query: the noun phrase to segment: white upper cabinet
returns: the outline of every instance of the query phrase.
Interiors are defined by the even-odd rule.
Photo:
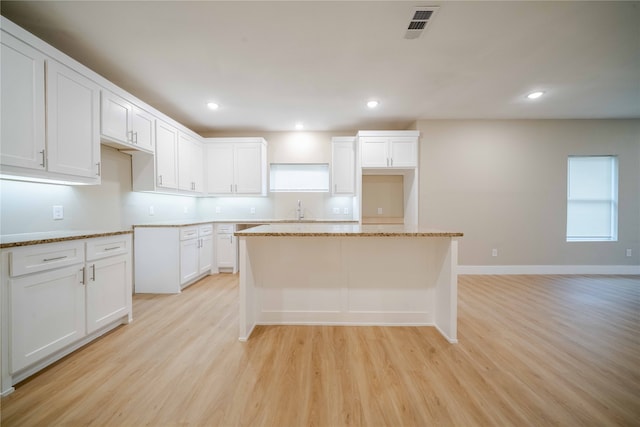
[[[45,170],[45,56],[41,53],[3,31],[0,39],[1,49],[0,55],[1,77],[0,89],[1,113],[1,144],[0,163],[4,165],[41,170]]]
[[[97,84],[2,30],[1,45],[2,50],[1,73],[1,128],[2,144],[0,150],[0,161],[2,165],[2,176],[25,180],[41,180],[71,183],[100,184],[99,88]]]
[[[87,78],[54,60],[46,60],[46,71],[47,141],[48,152],[47,159],[49,171],[75,176],[92,178],[94,184],[99,184],[101,172],[100,156],[99,115],[99,101],[100,91],[98,85]]]
[[[114,145],[118,148],[133,148],[154,152],[154,123],[155,119],[153,115],[138,107],[119,96],[107,90],[103,89],[101,92],[101,135],[104,142],[108,145]]]
[[[135,147],[141,150],[153,153],[155,150],[155,117],[148,112],[134,105],[133,107],[132,120],[132,127],[134,143]]]
[[[178,165],[177,161],[178,137],[178,130],[174,127],[160,120],[156,120],[156,163],[157,185],[158,187],[170,189],[178,189]]]
[[[358,138],[360,146],[361,168],[416,168],[418,165],[418,139],[419,133],[416,131],[362,131],[358,133]]]
[[[196,192],[203,192],[203,148],[201,143],[197,141],[192,137],[180,131],[178,146],[178,167],[179,177],[178,182],[180,190]]]
[[[234,168],[235,194],[255,195],[266,194],[266,183],[264,178],[266,171],[266,158],[263,144],[259,143],[240,143],[235,145]]]
[[[234,190],[234,145],[231,143],[210,143],[205,145],[205,149],[206,155],[205,159],[207,175],[207,192],[210,194],[233,194]]]
[[[332,192],[335,195],[353,195],[355,192],[355,138],[351,137],[334,137],[332,140],[332,162],[331,166]]]
[[[266,141],[262,138],[211,138],[205,140],[205,161],[207,193],[214,195],[266,195]]]

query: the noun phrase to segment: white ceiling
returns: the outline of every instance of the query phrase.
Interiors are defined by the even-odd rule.
[[[417,119],[504,118],[640,118],[640,2],[571,2],[319,1],[201,1],[195,2],[1,1],[1,14],[98,72],[136,96],[197,132],[260,131],[292,130],[298,120],[309,130],[404,129]],[[403,39],[414,6],[441,6],[420,39]],[[532,90],[545,90],[546,96],[533,102],[524,98]],[[382,103],[376,110],[366,109],[365,102],[373,97]],[[210,112],[205,105],[210,99],[220,104],[220,110]]]

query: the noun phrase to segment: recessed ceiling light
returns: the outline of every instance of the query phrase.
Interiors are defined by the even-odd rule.
[[[218,104],[213,102],[209,102],[208,104],[207,102],[207,107],[212,110],[215,110],[219,108],[219,106]]]
[[[372,100],[367,102],[367,107],[371,109],[376,108],[379,104],[379,102],[375,100]]]
[[[304,127],[303,123],[299,122],[295,124],[295,128],[296,130],[300,130],[304,129]]]
[[[528,99],[536,99],[541,97],[544,93],[543,91],[538,91],[530,93],[527,96]]]

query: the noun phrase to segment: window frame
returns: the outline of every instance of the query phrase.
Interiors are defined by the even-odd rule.
[[[619,161],[617,155],[569,155],[567,159],[567,193],[565,238],[567,243],[578,242],[614,242],[618,241],[618,219],[619,209],[618,204],[619,190],[618,186],[619,176]],[[610,197],[604,198],[582,198],[572,197],[571,177],[571,163],[572,159],[587,159],[589,158],[606,158],[611,162],[610,193]],[[609,205],[609,233],[607,236],[594,235],[570,235],[571,207],[581,204],[599,204],[605,203]]]

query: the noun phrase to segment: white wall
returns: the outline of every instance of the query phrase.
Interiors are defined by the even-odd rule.
[[[640,265],[640,120],[521,120],[499,121],[417,121],[416,128],[421,131],[420,160],[420,223],[431,227],[459,231],[465,234],[460,243],[459,263],[465,265]],[[619,156],[619,242],[566,242],[566,199],[567,155],[610,154]],[[626,248],[632,249],[633,257],[625,257]],[[491,257],[492,248],[498,249],[498,257]]]

